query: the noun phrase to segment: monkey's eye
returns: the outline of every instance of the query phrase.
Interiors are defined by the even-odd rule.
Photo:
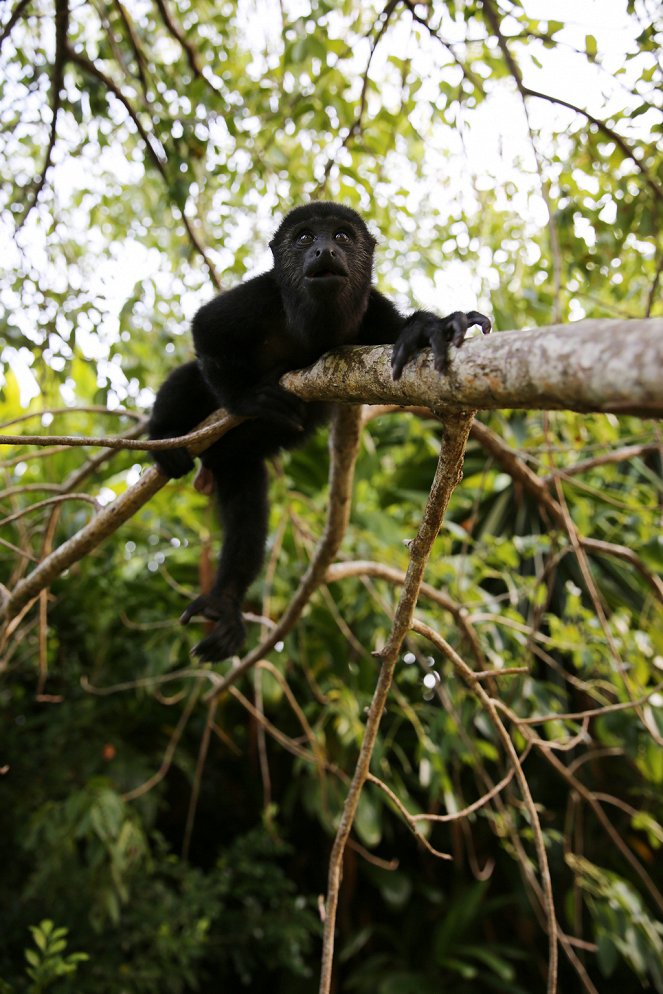
[[[296,241],[300,244],[308,244],[312,242],[314,237],[312,233],[308,231],[306,231],[299,234]]]
[[[345,244],[350,242],[351,238],[349,234],[345,230],[341,229],[335,233],[334,238],[335,241]]]

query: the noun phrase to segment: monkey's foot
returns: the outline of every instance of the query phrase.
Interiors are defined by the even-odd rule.
[[[220,620],[215,626],[212,632],[198,643],[192,650],[192,654],[196,656],[203,662],[217,662],[238,654],[244,643],[246,633],[241,613],[237,613]]]
[[[170,478],[179,478],[188,473],[194,467],[194,460],[185,448],[177,448],[161,451],[157,450],[153,452],[154,459],[160,471]]]
[[[193,648],[192,653],[204,662],[220,661],[238,653],[244,644],[246,634],[239,601],[225,593],[211,592],[201,595],[192,601],[181,615],[180,622],[185,625],[197,614],[216,623],[212,631]]]

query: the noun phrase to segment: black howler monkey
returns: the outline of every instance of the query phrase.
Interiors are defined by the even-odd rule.
[[[421,347],[432,346],[436,370],[446,372],[449,343],[459,347],[469,326],[476,324],[488,334],[491,321],[477,312],[456,312],[444,318],[422,310],[404,318],[392,303],[372,286],[372,265],[375,240],[358,214],[346,207],[323,201],[293,209],[284,219],[270,244],[274,259],[273,269],[217,296],[195,314],[192,329],[197,359],[174,370],[158,391],[150,423],[150,439],[161,439],[186,434],[218,407],[251,418],[221,438],[200,457],[213,480],[225,539],[212,591],[195,599],[182,613],[182,624],[198,613],[215,622],[214,630],[193,649],[202,660],[221,660],[238,652],[246,638],[241,611],[244,595],[261,568],[267,531],[268,506],[266,458],[300,444],[329,414],[329,405],[303,402],[278,384],[283,373],[311,364],[329,350],[344,344],[394,344],[392,366],[394,378],[399,378],[406,362]],[[170,477],[180,477],[193,468],[193,460],[184,448],[154,453],[159,468]]]

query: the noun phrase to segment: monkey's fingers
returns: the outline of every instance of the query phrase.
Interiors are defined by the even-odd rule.
[[[444,362],[448,367],[448,345],[452,344],[458,349],[464,340],[469,325],[466,313],[458,311],[451,314],[440,320],[439,324],[431,338],[431,343],[435,353],[437,344],[441,353],[444,345],[445,357]],[[436,362],[436,369],[440,369],[439,368]]]
[[[465,314],[468,324],[468,328],[477,325],[481,328],[482,334],[486,335],[490,333],[492,328],[492,324],[489,318],[477,311],[470,311]]]
[[[491,323],[489,319],[477,311],[464,312],[458,311],[441,318],[429,312],[417,311],[408,319],[394,346],[391,363],[394,381],[399,379],[406,363],[422,348],[428,345],[433,349],[434,367],[438,372],[446,375],[449,370],[449,347],[452,343],[458,349],[464,340],[468,329],[477,324],[485,335],[491,331]]]
[[[434,362],[434,367],[436,371],[442,374],[447,375],[449,371],[449,339],[445,331],[441,333],[437,333],[431,336],[431,344]],[[456,344],[455,339],[450,339]]]
[[[395,381],[399,379],[406,364],[427,341],[422,337],[421,328],[415,324],[410,326],[405,326],[394,346],[391,360],[392,376]]]
[[[479,326],[484,336],[491,331],[491,323],[489,319],[477,311],[468,312],[454,312],[442,320],[443,332],[445,339],[457,348],[464,342],[468,329],[475,325]],[[431,339],[432,344],[435,350],[435,341]]]

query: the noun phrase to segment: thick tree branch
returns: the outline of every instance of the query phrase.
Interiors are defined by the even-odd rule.
[[[307,369],[286,374],[281,383],[305,400],[331,400],[374,404],[423,405],[439,413],[477,409],[515,408],[632,414],[645,417],[663,417],[663,318],[625,320],[598,319],[515,332],[511,331],[466,341],[458,352],[452,349],[449,375],[442,377],[434,369],[429,350],[407,365],[400,381],[392,380],[389,362],[391,351],[389,346],[361,347],[353,345],[329,354]]]

